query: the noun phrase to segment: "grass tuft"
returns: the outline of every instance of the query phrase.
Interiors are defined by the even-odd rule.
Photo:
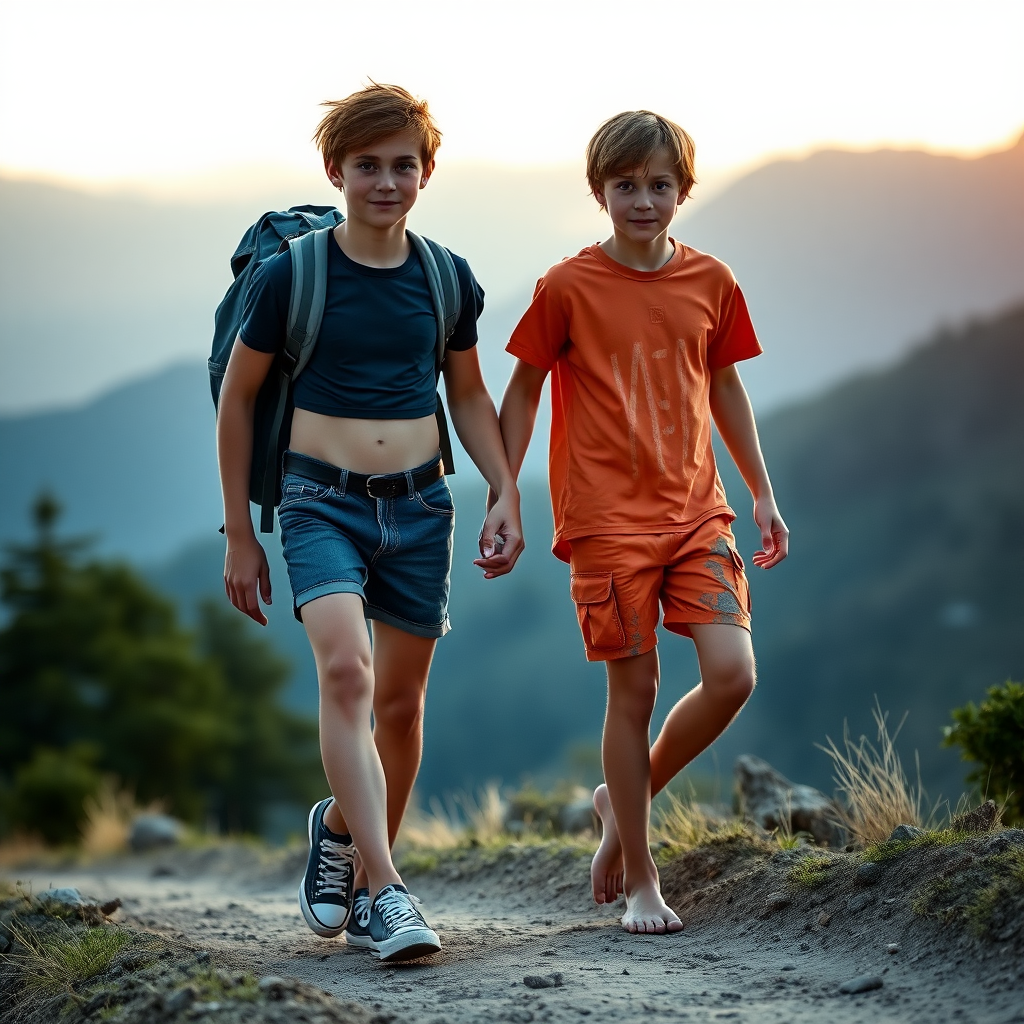
[[[703,845],[726,842],[739,838],[754,839],[746,825],[736,818],[722,820],[709,814],[693,800],[684,800],[668,791],[664,796],[664,803],[652,827],[653,839],[661,848],[657,859],[663,863],[685,852]]]
[[[789,870],[788,877],[794,884],[808,888],[816,888],[828,880],[828,872],[838,863],[836,859],[820,855],[810,855],[803,858]]]
[[[845,825],[855,840],[866,847],[885,842],[897,824],[907,824],[925,828],[925,818],[922,809],[926,796],[919,780],[910,784],[895,745],[902,723],[890,737],[888,727],[888,713],[883,713],[876,702],[873,714],[877,729],[877,747],[864,736],[854,743],[844,725],[843,749],[830,738],[822,749],[832,758],[838,791],[844,795],[847,806],[843,814]]]
[[[881,863],[894,859],[912,849],[955,845],[969,838],[968,834],[951,828],[927,830],[923,835],[904,840],[887,840],[867,846],[861,854],[863,860]]]
[[[134,940],[130,934],[114,927],[104,926],[81,929],[73,929],[62,923],[55,933],[36,935],[13,922],[7,927],[22,951],[3,954],[3,958],[18,967],[24,976],[26,987],[49,995],[73,991],[75,986],[105,972],[119,953]]]

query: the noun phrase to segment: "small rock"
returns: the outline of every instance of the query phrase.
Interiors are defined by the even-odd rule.
[[[86,906],[87,902],[77,888],[67,887],[47,889],[39,895],[40,902],[55,904],[66,907],[78,908]]]
[[[559,972],[555,972],[544,976],[530,975],[524,977],[523,982],[528,988],[536,989],[563,987],[564,983],[563,973]]]
[[[151,872],[151,877],[156,878],[175,876],[176,872],[172,866],[161,864],[154,867]]]
[[[565,805],[559,812],[559,823],[564,832],[573,834],[590,830],[598,833],[598,821],[594,810],[592,797],[588,794],[573,800]]]
[[[892,832],[889,837],[888,842],[905,842],[923,837],[926,834],[924,830],[912,824],[899,824]]]
[[[197,951],[195,958],[197,963],[206,964],[210,962],[211,958],[210,952],[206,950]]]
[[[196,991],[191,986],[187,986],[164,997],[163,1004],[165,1011],[170,1014],[176,1014],[185,1010],[190,1007],[197,997]]]
[[[629,975],[629,974],[628,970],[624,968],[621,973],[623,975]]]
[[[781,966],[780,970],[784,972],[794,971],[796,969],[794,964],[786,964]]]
[[[847,981],[839,986],[840,993],[845,994],[858,994],[882,988],[883,986],[883,979],[877,975],[863,975]]]
[[[105,917],[109,917],[111,915],[122,906],[122,902],[120,898],[115,898],[99,905],[99,910]]]
[[[766,898],[762,916],[768,916],[790,905],[792,901],[790,896],[783,892],[776,892],[768,895]]]
[[[863,863],[858,867],[854,877],[855,883],[864,886],[874,885],[882,876],[884,870],[881,864],[876,862],[868,861]]]
[[[998,822],[999,811],[994,801],[990,799],[986,801],[978,807],[955,818],[950,822],[950,829],[956,832],[971,834],[979,834],[992,831]]]
[[[827,927],[831,921],[832,915],[829,913],[822,911],[817,920],[818,925],[822,927]]]
[[[893,955],[898,953],[900,948],[898,943],[889,943],[886,947],[886,952]]]
[[[168,815],[158,814],[142,814],[134,819],[128,837],[129,845],[134,852],[140,852],[158,848],[176,846],[180,842],[184,832],[183,823]]]
[[[847,904],[847,909],[850,913],[855,914],[859,913],[874,902],[874,898],[868,894],[864,893],[855,896],[850,899]]]

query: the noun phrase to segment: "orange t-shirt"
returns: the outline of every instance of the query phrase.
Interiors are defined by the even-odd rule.
[[[667,264],[656,272],[636,271],[614,261],[596,244],[548,270],[537,285],[532,302],[516,328],[506,349],[513,355],[552,374],[552,416],[549,459],[549,476],[555,527],[553,552],[567,562],[572,538],[598,534],[687,532],[717,513],[735,516],[727,504],[712,450],[709,393],[711,371],[762,352],[740,290],[728,265],[674,240],[675,252]]]

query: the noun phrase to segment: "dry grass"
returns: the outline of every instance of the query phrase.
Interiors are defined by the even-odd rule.
[[[16,834],[5,839],[0,845],[0,869],[9,869],[36,862],[44,858],[50,851],[40,837],[34,835]]]
[[[410,807],[401,826],[399,841],[402,845],[420,850],[449,850],[464,845],[471,840],[483,845],[492,843],[505,835],[504,824],[505,805],[496,784],[488,784],[474,796],[465,792],[451,797],[444,805],[437,797],[431,798],[428,811],[417,807]]]
[[[652,838],[670,851],[672,855],[701,846],[709,842],[746,834],[746,826],[738,819],[724,820],[709,814],[693,799],[685,800],[673,793],[665,792],[663,805],[652,824]]]
[[[838,791],[845,797],[846,807],[841,809],[845,825],[854,839],[860,844],[866,846],[885,842],[898,824],[911,824],[923,828],[935,821],[935,808],[926,816],[923,810],[926,798],[919,776],[915,784],[909,781],[895,745],[902,723],[890,737],[887,716],[876,703],[873,714],[877,729],[877,747],[864,736],[854,743],[844,726],[843,750],[830,738],[822,749],[832,758]]]
[[[126,851],[127,845],[132,819],[142,810],[135,805],[134,795],[131,791],[118,789],[112,779],[106,779],[97,795],[86,800],[84,807],[86,817],[82,830],[83,835],[81,847],[84,853],[91,856],[104,856]]]

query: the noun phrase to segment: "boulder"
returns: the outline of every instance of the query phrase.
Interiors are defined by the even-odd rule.
[[[569,802],[562,808],[559,814],[559,822],[563,832],[573,834],[589,830],[596,833],[599,831],[597,814],[594,809],[592,796],[588,793]]]
[[[179,845],[184,833],[184,826],[180,821],[167,815],[150,813],[137,816],[132,823],[128,839],[131,849],[135,852],[142,852],[159,848]]]
[[[982,834],[992,831],[997,827],[999,819],[999,810],[995,802],[991,799],[986,801],[976,808],[954,818],[950,824],[950,829],[956,832],[968,834]]]
[[[768,763],[751,755],[742,755],[736,760],[734,774],[740,814],[769,831],[788,826],[794,832],[807,832],[818,845],[841,848],[847,844],[846,831],[842,824],[842,815],[836,804],[821,792],[809,786],[792,783]]]

